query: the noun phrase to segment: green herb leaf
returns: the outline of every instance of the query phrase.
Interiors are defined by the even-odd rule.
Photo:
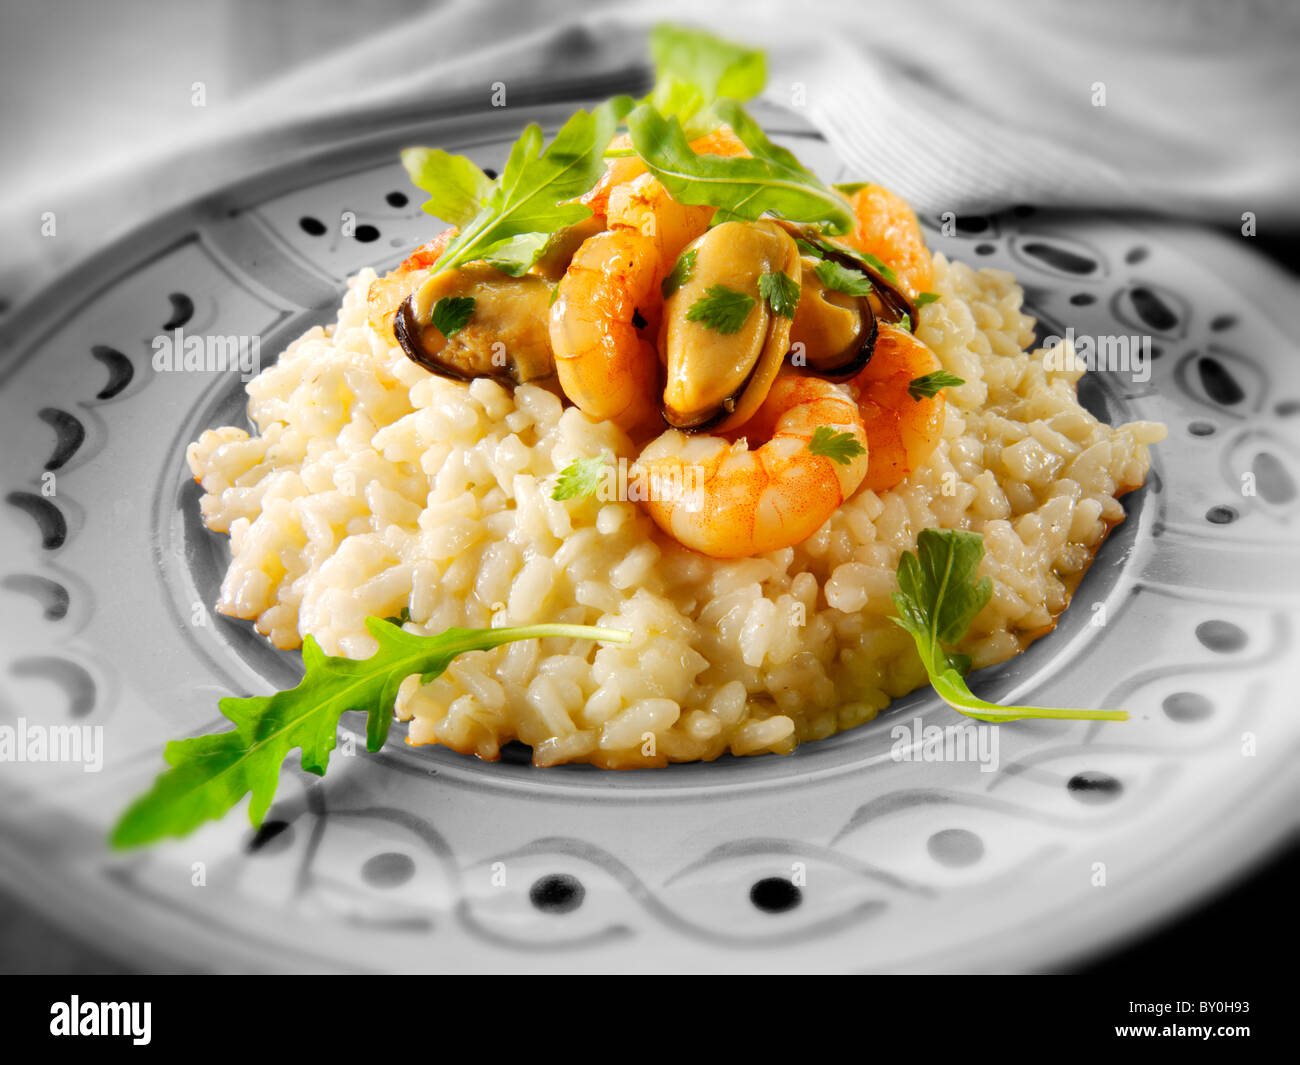
[[[913,328],[910,315],[904,313],[900,318],[898,322],[899,327],[905,331],[912,332]]]
[[[917,401],[928,398],[933,398],[943,388],[960,386],[966,383],[963,379],[946,370],[938,370],[911,380],[908,387],[908,392],[912,399]]]
[[[650,50],[656,73],[656,85],[648,100],[661,115],[676,117],[691,138],[707,132],[712,124],[706,110],[719,96],[745,101],[761,92],[766,82],[766,63],[764,53],[725,41],[704,31],[667,24],[655,26],[650,35]]]
[[[628,118],[628,125],[636,151],[677,202],[693,205],[709,205],[718,209],[714,221],[754,220],[768,212],[793,221],[822,223],[835,233],[848,232],[854,223],[846,201],[800,164],[792,153],[771,143],[756,122],[733,100],[722,99],[713,106],[714,115],[731,127],[753,156],[727,158],[694,152],[677,118],[664,116],[648,104],[639,105]]]
[[[586,498],[594,494],[603,481],[609,459],[608,452],[599,456],[576,459],[561,470],[551,498],[558,501],[576,498]]]
[[[661,292],[664,299],[671,297],[675,292],[693,276],[698,253],[695,248],[682,253],[677,260],[672,270],[665,278],[661,285]]]
[[[917,553],[903,552],[897,571],[899,591],[892,596],[898,615],[892,619],[912,636],[922,662],[937,693],[957,711],[982,721],[999,722],[1028,718],[1064,718],[1090,720],[1128,720],[1127,712],[1107,710],[1062,709],[1026,706],[1002,706],[975,697],[963,679],[971,664],[968,657],[951,650],[966,634],[977,615],[989,601],[993,591],[990,577],[976,578],[983,552],[983,536],[969,531],[926,529],[919,534]]]
[[[920,292],[914,301],[915,305],[918,309],[938,300],[939,294],[932,292]]]
[[[862,297],[870,295],[873,289],[872,281],[866,273],[847,267],[833,259],[824,259],[816,265],[815,272],[825,286],[848,295]]]
[[[301,768],[310,773],[325,775],[342,713],[353,711],[367,713],[367,749],[376,752],[387,738],[398,688],[405,678],[417,674],[428,680],[439,676],[457,655],[525,639],[559,637],[628,642],[627,632],[578,625],[550,624],[494,629],[451,628],[435,636],[413,635],[382,619],[370,617],[364,622],[380,648],[365,661],[325,655],[310,635],[302,646],[306,674],[296,687],[267,696],[221,699],[220,711],[236,725],[233,730],[167,743],[164,755],[170,767],[159,776],[150,791],[127,808],[110,836],[113,847],[121,849],[142,845],[169,836],[184,836],[205,822],[223,817],[246,793],[252,796],[248,813],[253,826],[260,825],[274,798],[282,765],[292,749],[301,748]]]
[[[477,301],[472,297],[444,297],[438,301],[432,312],[431,321],[436,329],[449,339],[466,326],[472,316]]]
[[[488,264],[512,277],[521,277],[536,261],[554,235],[545,233],[527,233],[519,235],[497,249],[484,259]]]
[[[851,183],[837,183],[832,186],[834,189],[850,197],[865,188],[869,187],[870,183],[866,182],[853,182]]]
[[[783,271],[765,272],[760,276],[758,284],[760,294],[770,307],[774,315],[794,319],[801,293],[801,287]]]
[[[531,123],[514,144],[500,177],[479,189],[477,210],[459,223],[460,230],[435,263],[434,276],[475,260],[491,260],[516,276],[532,265],[545,243],[545,237],[592,215],[589,207],[572,201],[593,187],[605,171],[603,155],[617,127],[634,102],[623,95],[605,102],[590,113],[580,110],[567,121],[543,150],[544,137],[540,126]],[[427,320],[427,297],[418,296],[415,309],[419,320]]]
[[[842,243],[823,240],[809,233],[807,240],[797,240],[798,244],[805,252],[824,259],[830,256],[846,257],[872,269],[885,281],[896,288],[898,281],[895,271],[877,257]]]
[[[842,465],[849,465],[854,458],[866,454],[866,449],[853,433],[846,431],[837,431],[828,426],[818,426],[814,430],[809,446],[809,451],[815,455],[827,457]]]
[[[463,156],[452,155],[440,149],[414,147],[401,151],[402,162],[414,184],[430,194],[430,199],[422,205],[426,212],[455,226],[463,226],[473,218],[488,194],[492,181],[473,161]]]
[[[721,284],[714,284],[691,305],[686,314],[687,321],[699,322],[722,334],[733,334],[739,331],[757,301],[751,296],[728,288]]]
[[[880,276],[891,285],[897,286],[897,275],[890,267],[877,257],[869,253],[853,251],[852,254],[875,269]]]

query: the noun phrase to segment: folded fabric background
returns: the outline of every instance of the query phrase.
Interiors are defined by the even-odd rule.
[[[1260,226],[1300,226],[1300,125],[1295,58],[1300,42],[1300,7],[1277,0],[1233,3],[1097,0],[1086,5],[1064,2],[933,0],[927,3],[678,0],[578,3],[573,0],[456,0],[382,26],[370,26],[365,5],[356,5],[357,43],[314,60],[192,122],[161,129],[123,158],[81,157],[70,181],[53,172],[39,187],[10,188],[4,199],[5,250],[0,255],[0,293],[9,303],[121,231],[247,173],[290,158],[333,126],[391,110],[413,111],[455,97],[489,104],[490,84],[502,80],[518,98],[546,85],[604,86],[623,73],[645,69],[645,31],[661,19],[693,23],[768,49],[770,99],[803,110],[856,172],[897,190],[923,211],[975,211],[1012,203],[1129,209],[1187,216],[1222,226],[1239,225],[1243,211],[1255,212]],[[59,216],[59,240],[41,239],[40,216],[51,209]],[[229,27],[237,48],[240,25]]]

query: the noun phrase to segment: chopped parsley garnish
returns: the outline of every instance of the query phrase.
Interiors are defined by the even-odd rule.
[[[664,299],[668,299],[682,287],[693,275],[698,254],[697,249],[691,249],[681,254],[674,265],[672,271],[666,276],[661,285],[661,292]]]
[[[865,297],[871,294],[873,287],[871,279],[863,272],[847,267],[832,259],[825,259],[818,263],[815,269],[816,274],[827,287],[851,296]]]
[[[561,470],[551,498],[558,501],[577,498],[586,498],[594,494],[603,480],[609,459],[607,453],[599,456],[576,459]]]
[[[760,276],[758,286],[761,297],[766,301],[774,314],[790,319],[794,319],[801,292],[800,286],[783,271],[765,272]]]
[[[946,370],[938,370],[911,380],[908,386],[908,393],[912,399],[918,401],[936,396],[942,388],[955,387],[965,384],[963,379]]]
[[[960,713],[982,721],[999,722],[1028,718],[1054,718],[1127,721],[1128,714],[1122,711],[1048,708],[1028,706],[1003,706],[980,699],[971,692],[964,678],[971,665],[970,658],[951,649],[965,637],[973,621],[992,597],[992,580],[987,576],[977,579],[977,571],[984,552],[982,535],[970,531],[927,529],[919,533],[917,553],[903,552],[897,571],[899,590],[892,598],[898,615],[892,619],[912,636],[931,683],[940,697]]]
[[[739,331],[757,301],[750,295],[733,290],[719,283],[712,286],[691,305],[686,314],[687,321],[698,322],[722,334],[733,334]]]
[[[508,628],[476,629],[452,628],[433,636],[414,635],[381,618],[367,617],[364,625],[379,647],[373,656],[360,660],[325,655],[310,634],[303,642],[305,673],[298,686],[266,696],[220,699],[220,711],[236,726],[231,730],[170,742],[163,753],[169,768],[157,777],[151,790],[128,807],[111,833],[111,843],[117,850],[139,846],[170,836],[184,836],[207,821],[220,818],[250,793],[249,816],[253,826],[260,826],[275,797],[282,765],[293,749],[301,748],[301,768],[320,777],[326,773],[342,713],[365,712],[367,749],[374,753],[387,740],[399,685],[408,677],[418,674],[425,684],[440,676],[458,655],[526,639],[553,637],[628,642],[627,632],[579,625],[545,624]]]
[[[817,426],[809,443],[809,450],[812,454],[829,458],[842,465],[849,465],[855,457],[865,454],[867,450],[853,433],[846,431],[838,431],[828,426]]]
[[[466,326],[473,314],[476,302],[473,297],[444,297],[437,302],[431,316],[432,325],[449,340]]]
[[[742,101],[756,96],[766,85],[766,58],[763,52],[731,43],[701,30],[660,23],[650,33],[650,50],[655,69],[655,87],[648,101],[663,117],[676,117],[689,137],[698,136],[715,127],[718,122],[708,109],[721,97]]]
[[[918,309],[939,299],[939,294],[932,292],[920,292],[914,301],[915,305]]]
[[[822,239],[809,233],[805,239],[796,238],[796,243],[804,253],[823,259],[837,255],[846,257],[872,269],[885,281],[897,288],[897,275],[890,267],[877,257],[869,253],[862,252],[847,245]]]

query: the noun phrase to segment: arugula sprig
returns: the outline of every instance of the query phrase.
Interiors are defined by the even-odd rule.
[[[689,139],[708,133],[717,123],[709,108],[720,97],[743,101],[758,95],[766,84],[766,59],[763,52],[726,41],[705,31],[661,23],[652,30],[649,43],[656,76],[655,86],[647,101],[663,116],[677,118]]]
[[[804,167],[791,152],[772,143],[760,127],[734,99],[719,99],[710,111],[731,129],[751,153],[750,157],[723,157],[706,153],[698,155],[690,146],[689,137],[676,117],[663,115],[650,104],[642,103],[628,116],[627,123],[635,149],[650,170],[678,203],[716,207],[715,223],[733,220],[752,221],[769,212],[794,222],[819,223],[832,235],[850,232],[854,221],[847,201]]]
[[[310,635],[303,642],[304,677],[296,687],[267,696],[221,699],[219,709],[236,727],[231,730],[168,743],[163,754],[170,767],[157,778],[151,790],[128,807],[111,833],[111,844],[120,849],[139,846],[170,836],[184,836],[203,823],[224,816],[245,794],[252,794],[248,812],[253,826],[260,826],[274,798],[282,765],[292,749],[301,748],[301,768],[317,775],[325,774],[342,713],[355,711],[367,713],[367,750],[378,751],[387,739],[398,688],[405,678],[419,673],[425,683],[441,675],[456,656],[469,651],[488,649],[519,640],[550,637],[627,642],[631,636],[620,630],[563,624],[487,629],[452,628],[432,637],[412,634],[386,620],[368,616],[364,625],[380,646],[373,656],[362,661],[325,655]]]
[[[942,699],[962,714],[983,721],[1000,722],[1029,718],[1127,721],[1127,712],[1110,710],[1064,709],[1024,706],[1003,706],[975,697],[963,679],[971,665],[970,657],[951,650],[966,634],[972,622],[992,597],[992,583],[990,577],[976,578],[983,551],[983,536],[969,531],[926,529],[919,534],[917,553],[903,552],[897,571],[899,591],[892,596],[898,615],[892,619],[912,636],[931,683]]]
[[[401,151],[401,160],[413,183],[430,195],[422,207],[424,211],[454,226],[464,226],[473,219],[490,193],[493,181],[480,167],[467,157],[451,154],[441,149],[414,147]]]
[[[517,277],[535,262],[549,236],[592,215],[589,207],[572,201],[593,187],[605,171],[603,155],[617,127],[633,105],[631,97],[618,96],[587,112],[580,109],[563,125],[545,149],[543,132],[537,124],[529,124],[515,143],[500,176],[493,181],[470,159],[431,149],[407,149],[401,156],[414,184],[431,194],[423,209],[459,228],[433,267],[435,276],[475,260],[484,260]],[[418,317],[427,321],[428,306],[416,306]]]

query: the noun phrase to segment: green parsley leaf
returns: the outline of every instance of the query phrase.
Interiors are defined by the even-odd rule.
[[[575,498],[586,498],[594,494],[603,481],[609,458],[608,452],[599,456],[576,459],[560,471],[556,485],[550,498],[559,501]]]
[[[806,240],[797,240],[797,244],[807,253],[819,258],[838,255],[855,261],[874,270],[882,279],[892,286],[897,287],[898,281],[895,271],[877,257],[869,253],[862,252],[843,243],[827,241],[810,234]]]
[[[903,314],[898,323],[899,327],[908,332],[912,332],[913,328],[910,315],[906,314]]]
[[[936,301],[940,298],[938,294],[933,292],[920,292],[914,301],[915,305],[918,309],[928,304]]]
[[[970,658],[951,649],[964,638],[974,620],[993,595],[990,577],[975,578],[983,555],[983,536],[969,531],[926,529],[919,534],[917,553],[903,552],[897,571],[899,590],[892,598],[898,615],[892,620],[911,635],[935,691],[957,711],[978,720],[999,722],[1028,718],[1062,718],[1092,720],[1127,720],[1128,714],[1121,711],[1047,708],[1027,706],[1002,706],[975,697],[963,677],[970,667]]]
[[[423,204],[423,209],[428,213],[454,226],[463,226],[473,218],[488,194],[492,181],[473,161],[463,156],[452,155],[440,149],[414,147],[403,150],[401,154],[402,163],[415,186],[430,194],[430,199]]]
[[[757,301],[751,296],[728,288],[721,284],[714,284],[691,305],[686,314],[687,321],[699,322],[722,334],[733,334],[739,331]]]
[[[665,278],[661,285],[661,292],[664,299],[668,299],[684,284],[693,276],[698,252],[695,248],[682,253],[677,260],[672,270]]]
[[[869,253],[853,251],[852,254],[875,269],[880,276],[891,285],[897,286],[897,275],[890,267],[877,257]]]
[[[932,398],[941,390],[948,387],[957,387],[966,383],[963,379],[946,370],[938,370],[911,380],[908,386],[908,392],[912,399],[919,402],[921,399]]]
[[[851,183],[836,183],[832,187],[846,196],[852,196],[862,189],[869,187],[870,183],[866,182],[853,182]]]
[[[490,629],[451,628],[435,636],[414,635],[384,620],[368,616],[364,625],[380,646],[374,655],[362,661],[325,655],[310,634],[303,642],[304,677],[296,687],[266,696],[222,699],[218,705],[235,729],[168,743],[163,755],[170,767],[157,778],[151,790],[128,807],[111,833],[111,846],[122,849],[143,845],[165,837],[186,835],[203,823],[224,816],[244,795],[251,794],[249,814],[253,826],[260,825],[273,801],[282,765],[292,750],[300,747],[303,770],[324,776],[343,712],[367,713],[367,750],[376,751],[386,742],[398,687],[408,676],[419,675],[427,682],[442,674],[457,655],[525,639],[552,637],[628,642],[627,632],[561,623]]]
[[[845,266],[833,259],[824,259],[816,265],[815,272],[825,286],[848,295],[862,297],[870,295],[873,290],[871,278],[864,273]]]
[[[656,86],[647,100],[663,116],[677,118],[690,137],[701,135],[715,124],[705,110],[721,96],[743,101],[758,95],[766,84],[766,60],[763,52],[728,42],[704,31],[661,23],[650,33],[650,50],[656,73]]]
[[[433,309],[431,321],[436,329],[449,339],[465,327],[472,315],[477,301],[472,297],[455,297],[449,296],[439,300]]]
[[[466,218],[464,205],[458,205],[461,217],[459,231],[435,263],[434,276],[476,260],[493,260],[516,276],[530,267],[545,244],[545,237],[591,216],[590,208],[572,201],[591,189],[605,172],[603,155],[618,125],[634,102],[628,97],[620,95],[588,112],[579,110],[561,127],[547,147],[540,126],[530,123],[513,146],[501,175],[484,186],[476,185],[477,209]],[[414,302],[418,320],[427,320],[429,309],[423,288]],[[468,183],[461,181],[460,193],[468,195]]]
[[[815,455],[827,457],[842,465],[849,465],[855,457],[865,454],[867,450],[852,432],[844,431],[837,431],[828,426],[817,426],[809,443],[809,451]]]
[[[765,272],[760,276],[758,284],[760,294],[770,307],[774,315],[794,319],[801,293],[801,287],[783,271]]]
[[[730,127],[751,152],[751,157],[728,157],[694,153],[677,117],[665,117],[648,104],[641,104],[627,119],[635,149],[649,168],[679,203],[717,207],[715,222],[734,220],[752,221],[769,212],[792,221],[821,223],[837,234],[851,231],[853,219],[847,203],[798,162],[792,153],[771,143],[758,125],[734,100],[722,99],[713,106],[713,113]]]

